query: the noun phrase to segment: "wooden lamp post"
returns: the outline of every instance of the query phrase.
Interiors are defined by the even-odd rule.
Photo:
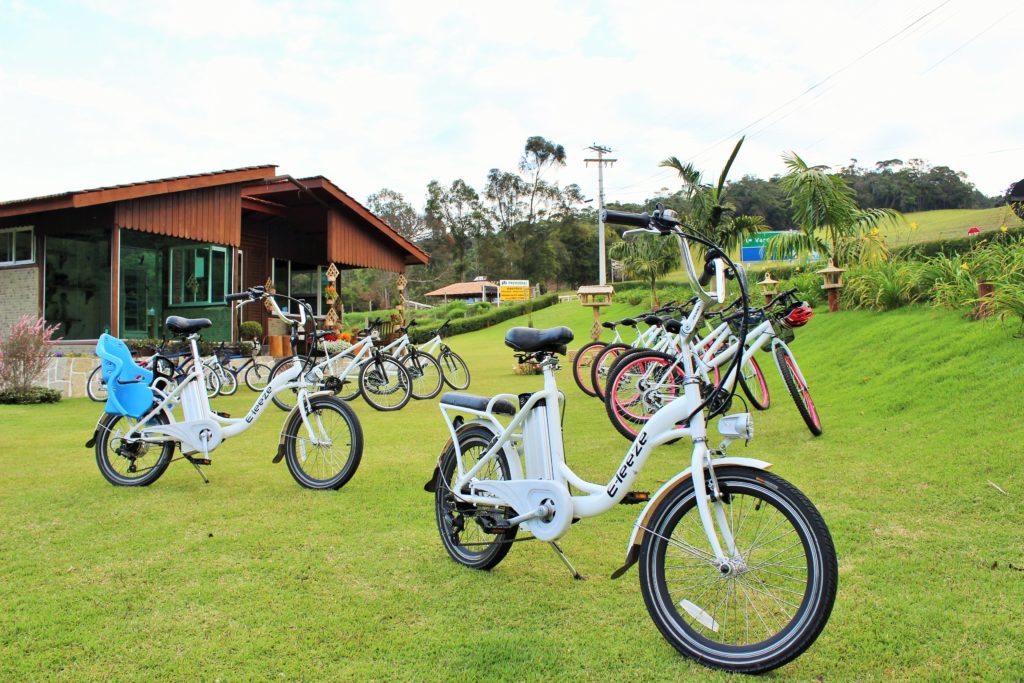
[[[591,331],[591,337],[595,342],[600,338],[601,331],[600,308],[611,304],[614,291],[613,285],[592,285],[590,286],[581,286],[577,292],[581,305],[591,307],[593,312],[593,325]]]
[[[771,277],[770,272],[766,272],[765,277],[757,283],[761,287],[765,300],[766,306],[778,293],[775,285],[779,284],[779,281],[775,280]]]
[[[826,268],[816,271],[823,277],[824,283],[821,287],[826,290],[828,294],[828,307],[830,312],[836,312],[839,310],[838,299],[839,290],[844,286],[842,281],[841,276],[845,269],[839,268],[830,260],[829,264]]]

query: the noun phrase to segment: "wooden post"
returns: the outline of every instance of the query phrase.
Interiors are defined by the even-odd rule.
[[[407,324],[405,316],[406,293],[407,279],[404,270],[399,275],[397,281],[397,287],[399,296],[399,300],[397,304],[397,308],[399,315],[401,325],[404,326]]]

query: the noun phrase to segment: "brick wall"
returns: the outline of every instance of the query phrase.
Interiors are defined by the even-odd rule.
[[[38,267],[24,267],[22,268],[0,268],[0,337],[6,337],[14,323],[24,314],[38,315],[38,287]]]

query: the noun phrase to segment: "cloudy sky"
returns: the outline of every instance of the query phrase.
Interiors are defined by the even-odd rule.
[[[916,157],[963,171],[983,192],[994,195],[1024,176],[1024,96],[1019,39],[1024,17],[1019,0],[921,0],[670,2],[485,2],[185,0],[158,2],[0,0],[0,200],[271,162],[292,175],[325,175],[360,200],[382,187],[394,188],[421,207],[427,182],[462,178],[479,189],[489,168],[514,169],[527,136],[540,135],[564,145],[570,158],[556,180],[597,196],[597,172],[582,163],[592,142],[611,147],[618,162],[605,174],[609,200],[640,201],[676,181],[658,162],[671,154],[716,174],[740,133],[749,136],[733,173],[767,176],[782,172],[781,153],[793,149],[809,162],[832,165]]]

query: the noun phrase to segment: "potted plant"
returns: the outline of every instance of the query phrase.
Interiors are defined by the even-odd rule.
[[[337,289],[334,284],[330,284],[325,287],[324,292],[324,297],[325,301],[328,306],[333,306],[338,297]]]
[[[244,321],[239,327],[239,334],[241,339],[246,340],[250,340],[258,347],[261,343],[263,332],[263,326],[257,321]]]

